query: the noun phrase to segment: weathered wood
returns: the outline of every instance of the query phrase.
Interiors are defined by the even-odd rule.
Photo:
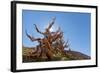
[[[50,28],[52,27],[55,22],[55,19],[57,18],[53,18],[51,22],[50,22],[48,27],[46,28],[44,32],[41,32],[37,26],[38,25],[34,24],[35,28],[38,33],[43,35],[45,37],[41,38],[35,38],[27,33],[27,31],[24,32],[26,32],[26,36],[33,42],[36,41],[40,44],[35,48],[38,50],[33,53],[30,53],[29,55],[29,59],[31,56],[31,58],[35,56],[35,57],[40,58],[38,57],[43,58],[47,58],[48,60],[52,60],[53,59],[53,55],[58,52],[64,53],[64,49],[65,47],[69,47],[68,42],[65,44],[66,43],[62,40],[63,38],[63,33],[60,28],[60,26],[56,32],[50,32]]]

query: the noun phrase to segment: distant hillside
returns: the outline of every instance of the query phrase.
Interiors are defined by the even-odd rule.
[[[77,60],[86,59],[90,59],[90,56],[84,54],[80,52],[74,51],[68,51],[67,49],[66,53],[69,57],[70,58]]]
[[[81,60],[90,59],[90,56],[88,56],[82,53],[76,51],[66,50],[65,52],[66,56],[64,55],[65,56],[59,55],[55,56],[53,60],[50,61],[57,61],[64,60],[68,61],[69,60]],[[37,51],[39,50],[35,49],[35,47],[23,47],[22,53],[23,55],[23,62],[32,62],[45,61],[49,61],[47,60],[42,60],[41,58],[41,61],[39,57],[37,60],[37,58],[32,56],[33,52],[35,56],[39,55],[40,53],[39,51],[37,55]],[[35,53],[36,53],[36,54],[35,55]],[[27,59],[27,57],[28,57],[28,58]]]

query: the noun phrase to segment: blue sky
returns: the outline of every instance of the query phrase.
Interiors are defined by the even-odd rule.
[[[39,43],[35,42],[31,42],[27,36],[26,37],[25,31],[26,29],[28,33],[33,36],[37,38],[40,37],[44,37],[35,31],[37,30],[34,29],[34,25],[32,24],[37,24],[38,28],[42,31],[44,31],[48,24],[52,19],[54,17],[56,17],[56,19],[55,23],[52,28],[52,31],[56,31],[59,26],[61,27],[61,29],[64,33],[64,39],[66,42],[68,38],[69,39],[70,47],[72,50],[81,52],[85,54],[89,55],[91,54],[90,50],[91,52],[90,45],[90,31],[91,33],[90,28],[91,30],[90,26],[91,22],[90,24],[91,15],[90,13],[86,13],[70,12],[57,12],[45,11],[41,11],[27,10],[23,10],[22,12],[22,16],[23,32],[23,45],[29,47],[35,46]]]

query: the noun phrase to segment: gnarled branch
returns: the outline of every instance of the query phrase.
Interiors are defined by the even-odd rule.
[[[42,39],[40,38],[34,38],[34,37],[29,35],[26,30],[25,32],[27,36],[32,42],[35,41]]]
[[[34,24],[35,26],[36,31],[41,34],[45,34],[39,30],[36,24]]]
[[[55,22],[56,17],[55,16],[52,20],[52,22],[50,22],[48,27],[47,30],[51,30],[50,29]]]

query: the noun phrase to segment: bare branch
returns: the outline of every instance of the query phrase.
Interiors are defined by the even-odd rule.
[[[68,48],[70,46],[69,41],[68,39],[66,43],[65,43],[64,47]]]
[[[61,33],[62,34],[60,31],[59,33],[57,33],[52,37],[52,41],[56,41],[55,40],[62,37]]]
[[[39,30],[36,24],[34,24],[35,26],[36,31],[41,34],[45,34]]]
[[[51,30],[50,29],[55,22],[56,17],[55,16],[52,20],[52,22],[50,22],[48,27],[47,30]]]
[[[34,38],[34,37],[29,35],[26,30],[25,32],[27,36],[32,42],[35,41],[40,40],[40,38]]]

